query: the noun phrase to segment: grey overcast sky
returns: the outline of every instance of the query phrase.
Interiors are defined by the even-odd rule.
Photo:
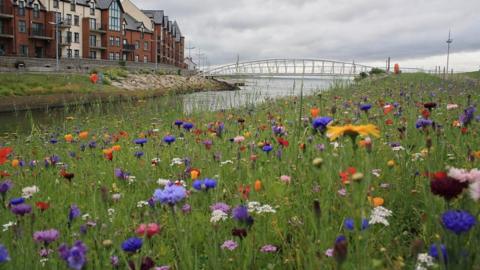
[[[387,56],[392,56],[392,61],[407,65],[413,65],[428,68],[438,65],[444,66],[446,61],[446,42],[448,35],[448,29],[452,29],[453,44],[452,67],[458,70],[478,70],[480,66],[480,0],[403,0],[399,1],[385,0],[234,0],[132,0],[140,8],[165,10],[165,14],[179,23],[182,33],[186,38],[186,46],[191,45],[200,49],[208,58],[210,64],[234,63],[238,54],[241,60],[273,58],[317,58],[383,64]],[[195,60],[198,51],[194,50],[193,56]]]

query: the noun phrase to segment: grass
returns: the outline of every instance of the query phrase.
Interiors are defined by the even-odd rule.
[[[480,71],[474,71],[476,72],[471,72],[461,73],[461,74],[474,79],[480,80]]]
[[[48,127],[39,127],[33,122],[30,134],[0,137],[0,145],[12,147],[14,152],[0,169],[9,173],[14,186],[3,198],[6,202],[21,195],[24,187],[35,185],[41,190],[25,202],[35,208],[35,202],[49,202],[50,208],[44,212],[34,209],[32,214],[16,217],[8,208],[0,209],[0,224],[17,223],[1,234],[0,242],[9,250],[11,260],[0,265],[6,269],[65,269],[67,264],[56,252],[61,243],[71,244],[78,239],[88,246],[85,269],[111,269],[110,256],[119,256],[119,269],[128,269],[127,262],[139,265],[143,258],[150,257],[157,266],[168,265],[174,269],[414,269],[417,263],[417,252],[428,253],[431,244],[446,244],[448,251],[448,266],[435,258],[436,269],[479,269],[480,230],[478,225],[458,236],[443,227],[440,221],[441,214],[448,209],[466,209],[478,219],[478,202],[473,202],[466,189],[459,198],[448,201],[431,193],[427,173],[445,170],[447,166],[470,169],[479,167],[479,123],[474,120],[466,130],[453,125],[470,102],[476,105],[480,100],[476,93],[480,87],[460,80],[445,82],[436,77],[423,74],[404,74],[373,80],[366,80],[308,97],[270,100],[253,108],[238,108],[225,111],[184,113],[180,97],[166,97],[162,99],[118,104],[99,104],[89,108],[65,109],[66,120]],[[350,124],[375,124],[382,132],[379,138],[372,136],[371,148],[352,145],[349,136],[331,142],[324,133],[316,131],[311,126],[310,108],[318,108],[321,116],[333,117],[335,126]],[[250,227],[229,217],[215,224],[211,222],[211,205],[221,201],[234,207],[254,201],[270,205],[276,213],[250,213],[255,221]],[[157,179],[184,180],[190,195],[174,207],[158,203],[153,206],[144,205],[160,187]],[[156,223],[162,226],[161,232],[151,238],[145,238],[142,248],[136,253],[123,252],[121,245],[127,238],[135,236],[135,229],[142,223]],[[363,231],[360,226],[362,219],[368,219],[380,197],[384,207],[392,211],[388,226],[372,223]],[[53,250],[46,260],[38,255],[43,246],[32,239],[33,232],[52,228],[60,232],[59,238],[45,247]],[[191,168],[201,171],[200,178],[217,179],[217,186],[209,190],[197,191],[192,188]],[[428,116],[437,124],[418,130],[415,125],[427,102],[435,102],[437,106]],[[345,184],[339,175],[351,167],[362,173],[361,180]],[[68,212],[72,204],[78,205],[84,217],[75,218],[68,227]],[[290,144],[282,147],[271,127],[283,127],[286,133],[280,136]],[[175,126],[174,121],[179,119],[196,125],[190,132]],[[114,168],[121,168],[136,178],[120,179],[114,176]],[[122,149],[114,152],[112,161],[105,158],[103,151],[116,145]],[[45,166],[44,158],[59,155],[61,164]],[[238,246],[233,252],[220,247],[227,240],[234,240]],[[248,236],[241,238],[232,235],[232,229],[245,229]],[[358,110],[359,104],[372,103],[372,108],[367,114]],[[62,168],[75,176],[70,182],[59,174]],[[275,245],[277,250],[271,253],[260,252],[264,245]],[[174,135],[177,140],[170,145],[162,141],[165,135]],[[384,114],[383,108],[388,103],[396,106],[392,112]],[[134,139],[146,137],[148,141],[142,146],[134,144]],[[344,224],[350,217],[354,222],[354,230],[349,230]],[[324,255],[329,248],[337,249],[333,258]],[[459,109],[446,111],[446,104],[458,104]],[[80,138],[78,131],[88,131],[88,138]],[[274,147],[269,153],[263,151],[265,143]],[[339,235],[344,235],[346,242],[334,243]],[[74,139],[69,144],[63,137],[71,133]],[[174,164],[173,158],[180,158],[188,163]],[[15,166],[15,159],[25,161],[25,166]],[[185,204],[191,205],[191,212],[181,211]],[[311,162],[321,157],[321,164],[316,166]],[[392,142],[403,147],[396,150],[391,147]],[[30,160],[38,160],[37,166],[29,166]],[[256,190],[257,179],[263,187]],[[159,162],[153,167],[151,162],[158,158]],[[247,185],[251,188],[249,193],[244,192]],[[96,147],[89,147],[94,140]],[[51,143],[54,137],[59,143]]]

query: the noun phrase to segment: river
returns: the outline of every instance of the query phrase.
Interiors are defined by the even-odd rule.
[[[187,114],[200,110],[216,110],[233,108],[257,104],[269,99],[288,96],[310,95],[329,88],[335,81],[331,78],[325,78],[321,79],[313,78],[298,79],[286,78],[257,78],[244,80],[245,86],[241,86],[241,90],[233,91],[199,92],[182,96],[177,100],[182,100],[184,113]],[[30,132],[33,123],[37,126],[46,127],[57,125],[62,122],[67,116],[71,115],[72,110],[78,110],[78,108],[57,108],[59,109],[24,111],[0,113],[0,135],[10,133],[17,133],[22,134]],[[102,110],[98,104],[94,106],[82,106],[82,110],[87,111],[91,109],[100,110],[105,114],[115,114],[128,112],[128,106],[135,106],[132,104],[126,104],[122,102],[121,106],[110,106],[108,110]],[[155,102],[156,98],[148,102]]]

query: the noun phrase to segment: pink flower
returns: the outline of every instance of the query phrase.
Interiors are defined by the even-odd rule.
[[[465,169],[460,169],[452,167],[448,169],[448,176],[457,180],[460,182],[469,182],[471,183],[480,181],[480,170],[476,169],[471,169],[473,170],[468,171]]]
[[[347,194],[347,192],[345,188],[343,188],[337,191],[337,193],[341,196],[346,196]]]
[[[244,141],[245,139],[245,137],[243,136],[237,136],[235,137],[234,137],[233,141],[236,143],[240,143]]]
[[[238,245],[235,241],[231,240],[228,240],[224,242],[221,246],[222,249],[227,249],[231,251],[237,248],[238,246]]]
[[[277,247],[273,245],[266,245],[264,246],[259,250],[263,253],[275,253],[277,251]]]
[[[458,108],[459,106],[456,104],[447,104],[447,110],[453,110]]]
[[[154,223],[151,223],[147,225],[145,224],[140,224],[138,228],[136,230],[137,235],[142,236],[143,236],[146,234],[148,238],[149,238],[160,232],[160,226]]]
[[[324,254],[328,257],[332,257],[334,252],[333,248],[330,248],[326,250]]]
[[[480,200],[480,181],[477,181],[477,182],[470,184],[470,185],[469,189],[471,198],[475,201],[476,201]]]
[[[280,181],[281,181],[286,184],[290,184],[291,181],[291,177],[287,175],[283,175],[281,176],[280,177]]]

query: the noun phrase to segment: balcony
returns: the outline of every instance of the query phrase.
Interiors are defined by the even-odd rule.
[[[32,39],[48,40],[52,40],[53,39],[51,35],[47,34],[48,33],[44,30],[46,29],[35,29],[30,32],[30,36],[28,36]]]
[[[106,34],[107,27],[105,26],[107,25],[97,24],[90,24],[90,32],[94,32],[102,34]]]
[[[135,44],[123,44],[123,51],[127,51],[131,52],[135,51],[136,47]]]
[[[106,46],[102,45],[102,42],[100,41],[93,42],[91,41],[90,40],[89,45],[91,49],[106,50]]]
[[[61,37],[59,41],[60,46],[70,46],[72,42],[72,37],[70,36],[63,36],[65,37]]]
[[[3,27],[6,29],[0,29],[0,38],[12,38],[13,40],[14,36],[13,33],[13,29],[11,28]]]
[[[66,18],[62,18],[64,19],[60,19],[58,26],[60,28],[69,28],[72,26],[72,22],[71,18],[70,20]]]
[[[13,11],[12,7],[8,7],[3,5],[0,5],[0,18],[10,19],[13,18]]]

